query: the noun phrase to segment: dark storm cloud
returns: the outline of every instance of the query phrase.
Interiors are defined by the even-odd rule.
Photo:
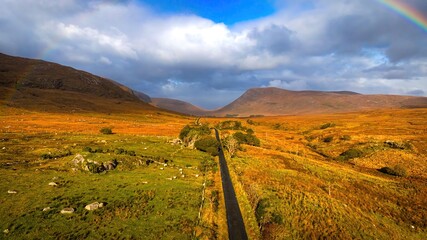
[[[283,54],[290,51],[296,44],[295,42],[296,40],[293,32],[284,26],[280,26],[275,24],[273,24],[262,30],[256,29],[252,30],[249,34],[249,38],[254,39],[257,43],[257,49],[267,51],[274,55],[278,55]]]
[[[260,19],[237,24],[232,27],[193,15],[157,13],[136,1],[103,1],[99,0],[87,1],[78,0],[46,1],[20,0],[4,2],[0,12],[0,51],[9,54],[43,59],[71,66],[113,79],[152,96],[178,98],[206,107],[218,107],[228,103],[251,87],[274,86],[297,90],[309,89],[316,90],[346,90],[367,93],[390,93],[424,95],[427,91],[427,33],[408,20],[376,1],[367,0],[355,1],[344,0],[294,1],[278,1],[279,9],[276,14]],[[427,2],[423,0],[411,0],[407,2],[427,16]]]

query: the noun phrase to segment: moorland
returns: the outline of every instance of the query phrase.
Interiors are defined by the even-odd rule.
[[[86,73],[71,71],[71,75],[57,75],[64,72],[60,66],[8,58],[1,63],[0,136],[0,222],[1,238],[10,239],[142,239],[227,239],[228,233],[223,195],[214,139],[213,127],[220,131],[231,176],[249,239],[425,239],[427,235],[427,109],[419,106],[415,108],[380,108],[334,113],[307,113],[290,116],[257,116],[236,118],[214,117],[195,117],[157,108],[140,99],[132,90]],[[98,209],[86,209],[92,203],[98,203]],[[103,87],[85,91],[86,85]]]

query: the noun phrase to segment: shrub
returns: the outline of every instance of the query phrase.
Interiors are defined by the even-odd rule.
[[[408,174],[407,173],[406,168],[400,165],[396,165],[393,167],[384,167],[380,169],[378,170],[383,173],[395,176],[404,177]]]
[[[347,135],[344,135],[340,137],[340,140],[346,141],[351,140],[351,136]]]
[[[103,127],[105,128],[101,128],[100,131],[102,134],[113,134],[112,129],[108,127]]]
[[[217,156],[218,154],[219,143],[218,142],[214,137],[208,136],[206,137],[205,137],[196,141],[194,147],[195,145],[195,148],[201,151],[206,152],[212,155],[213,156]]]
[[[363,156],[363,151],[362,151],[358,149],[350,149],[340,154],[340,158],[343,160],[347,160],[360,157]]]
[[[329,136],[325,138],[324,137],[323,142],[328,143],[332,142],[333,140],[333,136]]]
[[[329,127],[333,127],[336,125],[333,123],[327,123],[322,125],[321,124],[320,129],[324,130],[323,129],[331,128]]]
[[[233,134],[233,137],[237,140],[239,144],[245,144],[255,146],[260,146],[260,141],[255,135],[251,134],[245,134],[241,132],[237,132]]]
[[[239,121],[234,121],[231,120],[227,121],[221,122],[217,124],[217,128],[221,129],[238,130],[242,130],[246,128],[244,127],[243,127],[241,122]]]
[[[93,151],[91,147],[86,146],[86,147],[83,148],[83,151],[86,152],[90,152],[91,153]]]
[[[179,139],[184,140],[187,136],[191,130],[191,127],[188,125],[186,125],[181,131],[180,130]]]

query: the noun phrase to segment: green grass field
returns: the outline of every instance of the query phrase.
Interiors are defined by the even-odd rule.
[[[2,238],[13,239],[102,239],[194,239],[194,230],[197,226],[203,186],[203,172],[199,171],[201,163],[213,161],[212,157],[202,152],[191,150],[170,144],[167,137],[150,137],[114,134],[110,135],[54,134],[31,134],[3,133],[0,137],[0,173],[1,177],[0,188],[0,224]],[[116,169],[96,174],[81,170],[73,170],[72,160],[79,153],[85,158],[100,162],[104,162],[116,159],[119,163]],[[105,207],[92,211],[85,210],[85,206],[93,202],[105,202]],[[59,214],[63,208],[74,208],[75,212],[71,214]],[[122,149],[132,154],[121,154],[117,149]],[[86,152],[88,146],[97,152]],[[49,182],[55,182],[59,186],[49,186]],[[16,191],[16,194],[7,193],[9,190]],[[50,206],[48,211],[42,210]],[[152,161],[147,165],[147,159]]]

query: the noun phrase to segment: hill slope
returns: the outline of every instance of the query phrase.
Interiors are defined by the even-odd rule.
[[[151,104],[157,107],[164,109],[173,111],[190,115],[202,116],[207,114],[206,113],[209,111],[200,108],[184,101],[174,99],[164,98],[152,98],[151,100]]]
[[[29,59],[9,56],[4,54],[0,54],[0,102],[11,106],[50,111],[100,111],[104,112],[119,111],[133,111],[132,108],[139,109],[154,109],[153,107],[143,102],[142,99],[150,98],[144,94],[135,92],[131,89],[112,80],[96,76],[89,73],[46,61]],[[124,102],[130,103],[124,107]]]
[[[408,108],[427,107],[427,97],[422,97],[387,95],[364,95],[352,92],[331,92],[309,91],[292,91],[276,88],[254,88],[247,91],[240,97],[228,105],[216,111],[211,112],[210,115],[220,116],[233,115],[241,116],[260,115],[270,116],[275,115],[294,115],[307,114],[330,113],[347,112],[374,109],[387,108]]]

